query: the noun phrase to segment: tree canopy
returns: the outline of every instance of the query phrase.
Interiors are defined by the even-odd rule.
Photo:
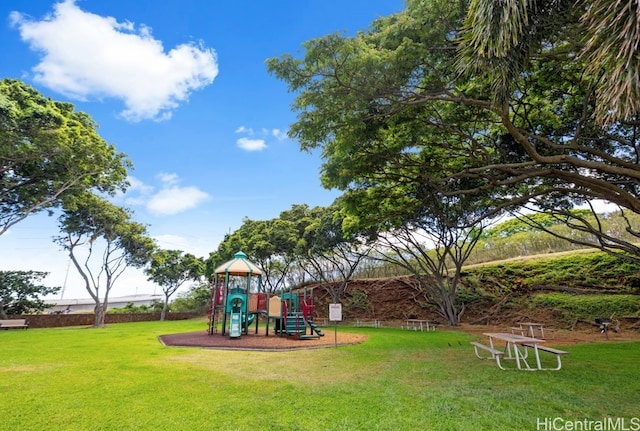
[[[150,280],[160,285],[163,291],[165,298],[161,314],[161,320],[164,320],[168,307],[170,297],[187,281],[198,281],[204,274],[204,262],[200,259],[193,255],[179,250],[157,250],[151,254],[150,263],[145,271]]]
[[[59,207],[65,197],[90,190],[107,194],[127,187],[127,169],[131,166],[124,154],[116,151],[115,147],[105,142],[97,133],[97,126],[89,115],[74,110],[74,106],[68,103],[53,101],[22,82],[10,79],[0,80],[0,235],[30,214]]]
[[[6,319],[8,315],[13,315],[24,314],[43,311],[45,308],[45,304],[41,297],[50,294],[56,294],[60,289],[60,287],[49,287],[38,284],[41,280],[47,276],[47,272],[31,271],[0,271],[0,318]]]
[[[303,150],[322,149],[322,180],[325,187],[381,195],[388,197],[379,204],[400,211],[407,205],[407,191],[435,190],[442,196],[475,196],[496,209],[490,216],[528,204],[544,210],[570,210],[574,205],[598,198],[640,214],[640,172],[637,153],[640,124],[633,115],[616,115],[603,125],[597,109],[602,103],[601,75],[589,74],[591,58],[585,51],[585,6],[592,2],[473,2],[471,10],[466,1],[409,0],[405,11],[376,20],[368,30],[350,38],[335,34],[305,42],[305,55],[299,59],[287,54],[268,60],[268,70],[283,81],[297,94],[293,107],[299,113],[289,135],[299,140]],[[477,31],[473,15],[481,3],[486,11],[509,5],[528,5],[527,14],[490,14],[502,25],[520,26],[518,43],[504,56],[493,55],[482,59],[469,44],[469,31]],[[592,245],[605,249],[638,252],[631,244],[612,243],[594,224],[588,227],[598,240]],[[600,48],[615,56],[615,43]],[[492,31],[476,38],[477,43],[494,35]],[[511,34],[508,29],[499,34],[505,39]],[[487,18],[486,24],[497,25]],[[488,45],[501,43],[491,40]]]
[[[601,123],[636,121],[640,110],[640,60],[637,42],[640,38],[640,18],[637,1],[624,2],[613,0],[548,1],[538,0],[522,1],[518,0],[471,0],[465,22],[462,47],[465,68],[475,70],[491,68],[491,75],[500,77],[495,81],[496,101],[505,101],[513,90],[512,86],[519,74],[527,70],[527,62],[540,52],[540,45],[567,31],[575,32],[570,41],[559,40],[572,43],[571,52],[576,61],[585,65],[583,78],[592,82],[596,119]]]
[[[266,291],[273,292],[285,288],[298,257],[297,250],[303,240],[303,234],[306,226],[312,222],[311,215],[313,211],[309,209],[308,205],[299,205],[295,204],[290,209],[281,212],[278,218],[267,220],[253,220],[245,217],[240,228],[225,237],[219,246],[217,251],[210,255],[207,275],[211,278],[214,267],[232,258],[239,251],[243,251],[262,271],[262,281],[263,287]]]
[[[286,223],[280,222],[276,219],[268,220],[253,220],[245,217],[240,228],[225,237],[219,245],[217,252],[210,255],[210,260],[215,260],[214,264],[210,265],[211,270],[228,260],[232,259],[236,252],[241,251],[248,255],[252,261],[262,270],[262,287],[267,291],[273,292],[282,285],[288,268],[292,262],[291,257],[290,230]]]
[[[331,296],[333,302],[339,302],[362,261],[367,258],[372,248],[369,238],[356,228],[346,229],[344,221],[343,201],[339,199],[327,207],[315,207],[309,212],[304,220],[301,239],[296,251],[301,268],[310,276],[311,280],[320,282]]]

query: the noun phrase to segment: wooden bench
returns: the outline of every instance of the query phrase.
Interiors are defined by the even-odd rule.
[[[26,320],[27,319],[2,319],[4,320],[0,320],[0,329],[2,329],[7,330],[12,328],[21,329],[26,329],[28,328],[28,324]]]
[[[500,357],[504,355],[504,352],[486,345],[479,342],[470,342],[474,347],[474,351],[476,356],[481,359],[495,359],[497,364],[499,368],[505,370],[502,366],[500,361]],[[481,349],[491,353],[491,357],[482,357],[477,349]]]
[[[557,367],[551,370],[560,370],[562,365],[561,362],[561,356],[570,353],[565,351],[546,346],[544,346],[537,344],[537,350],[547,352],[556,355],[557,361]],[[522,345],[529,348],[536,348],[533,344],[529,344],[523,343]]]

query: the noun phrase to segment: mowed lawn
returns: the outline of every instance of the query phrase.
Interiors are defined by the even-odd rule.
[[[206,321],[149,322],[111,325],[103,329],[75,328],[0,331],[0,391],[3,401],[0,405],[0,429],[5,430],[402,430],[540,430],[545,418],[566,421],[601,420],[608,417],[634,422],[640,414],[640,342],[604,342],[563,347],[571,353],[564,358],[562,371],[500,371],[493,362],[476,359],[469,341],[475,338],[465,333],[443,330],[422,333],[390,328],[342,328],[338,330],[365,333],[371,337],[361,345],[286,352],[249,352],[167,347],[158,342],[158,335],[206,329]]]

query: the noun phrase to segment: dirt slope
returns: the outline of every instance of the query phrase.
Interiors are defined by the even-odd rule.
[[[563,343],[604,340],[606,334],[612,340],[621,340],[640,339],[640,319],[618,319],[619,325],[607,334],[601,333],[594,321],[577,319],[570,322],[559,319],[558,313],[553,310],[540,308],[534,310],[517,305],[522,302],[511,300],[514,298],[504,298],[499,302],[479,301],[468,304],[463,315],[460,328],[468,332],[477,333],[499,330],[508,330],[518,322],[523,321],[544,322],[548,337]],[[401,326],[406,319],[426,319],[436,323],[440,326],[446,326],[444,319],[431,307],[425,301],[412,286],[411,277],[396,277],[394,278],[353,280],[349,284],[347,292],[341,300],[343,307],[343,321],[353,324],[357,320],[366,321],[379,320],[388,326]],[[319,285],[308,285],[307,290],[314,288],[314,301],[316,305],[316,319],[328,319],[328,308],[331,298]]]

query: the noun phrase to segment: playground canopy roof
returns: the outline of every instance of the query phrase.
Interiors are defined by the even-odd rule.
[[[260,275],[262,274],[261,270],[246,258],[246,255],[240,251],[235,254],[233,259],[219,266],[215,271],[216,274],[227,274],[235,276]]]

